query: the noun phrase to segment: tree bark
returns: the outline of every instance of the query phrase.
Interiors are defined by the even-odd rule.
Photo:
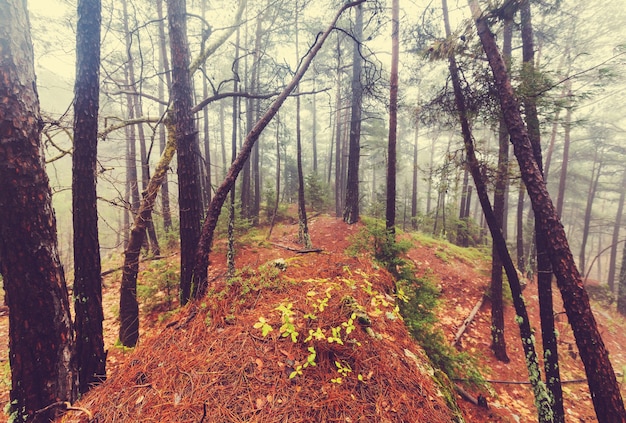
[[[623,215],[624,206],[626,198],[626,190],[622,188],[626,186],[626,167],[623,172],[622,179],[619,202],[618,203],[618,208],[613,229],[609,266],[609,271],[607,280],[611,293],[615,293],[615,279],[617,264],[617,248]]]
[[[171,78],[167,54],[165,30],[163,15],[163,0],[157,0],[157,12],[159,21],[158,25],[159,33],[159,70],[165,74],[165,84],[163,78],[159,78],[158,87],[159,98],[165,99],[165,87],[169,92],[171,85]],[[166,232],[172,229],[173,226],[171,214],[169,194],[169,187],[167,175],[166,174],[161,189],[161,203],[164,228]],[[164,125],[159,125],[159,143],[161,155],[166,147],[166,130]],[[165,112],[165,105],[159,102],[159,113],[162,117]]]
[[[537,257],[537,277],[543,351],[546,385],[552,397],[552,406],[554,423],[564,423],[563,395],[562,391],[557,342],[555,328],[552,286],[552,267],[547,252],[545,234],[540,228],[540,223],[535,221],[535,241]],[[541,135],[535,96],[532,87],[535,76],[534,55],[534,44],[530,0],[523,0],[520,8],[523,57],[523,71],[526,96],[524,100],[524,105],[529,139],[532,146],[534,159],[543,175],[543,163],[541,143]],[[523,198],[523,185],[520,183],[520,197]]]
[[[580,274],[574,262],[564,230],[546,187],[540,170],[534,158],[531,142],[521,117],[519,106],[514,94],[506,68],[496,46],[494,37],[489,29],[476,0],[469,0],[478,33],[493,73],[503,113],[520,167],[522,178],[527,188],[540,229],[546,234],[548,252],[563,300],[566,312],[574,333],[581,358],[584,364],[592,398],[599,422],[626,422],[626,413],[617,381],[604,344],[599,333]]]
[[[341,39],[339,33],[337,33],[336,56],[337,54],[336,73],[336,90],[335,113],[335,178],[335,213],[336,217],[341,217],[343,208],[342,205],[344,181],[342,177],[342,160],[341,156],[342,148],[342,112],[341,108],[342,104],[341,97],[341,69],[342,65],[341,54]]]
[[[418,201],[417,203],[418,187],[418,149],[419,127],[418,117],[416,115],[415,124],[415,135],[413,149],[412,179],[411,209],[411,226],[413,230],[418,230],[417,219],[417,209]]]
[[[586,270],[586,248],[589,235],[592,213],[593,204],[597,190],[602,168],[602,161],[598,159],[598,145],[594,145],[594,159],[591,177],[590,179],[586,205],[583,221],[583,227],[581,245],[578,264],[581,274],[585,274]]]
[[[366,0],[358,0],[354,2],[344,4],[337,13],[328,28],[320,35],[303,60],[301,65],[291,81],[274,101],[270,107],[248,134],[239,153],[233,162],[224,180],[216,192],[207,211],[206,218],[203,225],[202,232],[196,255],[196,264],[194,270],[194,282],[199,287],[196,296],[200,297],[205,294],[208,287],[207,282],[207,273],[209,261],[209,255],[215,228],[224,202],[238,175],[251,152],[252,148],[262,132],[276,114],[289,95],[296,87],[306,72],[314,58],[328,37],[338,19],[346,9],[362,4]]]
[[[10,414],[14,422],[46,422],[55,418],[57,409],[51,408],[35,416],[35,412],[59,401],[74,401],[77,393],[77,374],[73,357],[74,337],[67,289],[62,265],[59,258],[55,216],[53,211],[48,177],[45,171],[43,153],[40,137],[42,125],[35,79],[33,50],[26,2],[17,0],[0,1],[0,109],[0,269],[3,279],[6,303],[9,308],[9,358],[11,369]]]
[[[619,276],[618,286],[617,305],[617,311],[624,316],[626,316],[626,243],[624,243],[623,251],[622,255],[621,270]]]
[[[390,99],[388,149],[386,204],[386,230],[390,236],[394,236],[395,232],[396,206],[396,159],[397,127],[398,97],[398,72],[399,50],[399,0],[392,0],[392,50],[390,76]]]
[[[100,0],[81,0],[78,4],[77,39],[76,50],[77,54],[74,107],[74,131],[72,163],[72,201],[73,223],[74,279],[74,297],[76,339],[75,356],[78,369],[79,391],[83,393],[106,378],[106,354],[104,350],[101,266],[98,226],[96,183],[97,145],[98,129],[101,7]]]
[[[192,286],[192,279],[196,249],[200,236],[202,213],[199,183],[198,154],[198,136],[193,119],[192,110],[192,99],[191,76],[189,62],[189,50],[186,31],[186,0],[169,0],[167,3],[168,9],[169,33],[172,62],[172,84],[170,96],[173,104],[173,113],[177,144],[179,199],[181,259],[180,294],[181,305],[186,304],[192,296],[192,291],[197,290],[197,286]]]
[[[486,188],[475,153],[473,140],[463,93],[459,77],[459,72],[454,55],[449,55],[449,67],[455,95],[456,105],[458,110],[468,163],[476,188],[478,197],[482,207],[494,244],[497,248],[507,275],[513,298],[513,302],[516,312],[526,364],[535,399],[535,404],[537,408],[539,422],[550,422],[552,417],[548,395],[541,379],[540,370],[534,344],[534,339],[524,301],[518,276],[511,257],[508,251],[507,245],[497,218],[491,206]],[[447,18],[447,0],[442,0],[447,35],[449,36],[450,30]],[[502,62],[503,68],[506,69],[503,60]]]
[[[491,330],[492,342],[491,347],[496,358],[500,361],[508,363],[510,360],[506,351],[506,343],[504,335],[504,310],[502,281],[503,277],[502,268],[502,262],[495,244],[492,249],[491,290]],[[505,124],[500,116],[498,132],[498,159],[494,195],[494,214],[506,240],[507,235],[505,216],[507,212],[506,205],[509,165],[508,159],[509,155],[509,135]],[[503,43],[503,59],[510,65],[512,49],[513,15],[510,10],[504,18]]]
[[[119,339],[122,345],[133,348],[136,344],[139,336],[139,313],[136,295],[136,286],[140,252],[145,236],[147,222],[152,220],[151,214],[154,207],[159,189],[166,178],[170,163],[176,151],[176,145],[177,139],[173,131],[169,131],[166,145],[147,187],[139,209],[130,232],[129,241],[124,253],[124,261],[120,293],[120,318]]]
[[[301,126],[301,103],[299,94],[296,98],[296,148],[297,168],[298,190],[298,225],[299,223],[298,238],[299,242],[307,249],[311,248],[311,240],[308,230],[308,226],[305,202],[305,192],[302,159]],[[295,47],[297,60],[300,60],[299,49],[299,8],[298,1],[296,0],[295,7]],[[297,85],[294,92],[299,93],[299,85]]]
[[[355,224],[359,219],[359,176],[361,120],[363,87],[362,82],[362,59],[360,53],[360,45],[363,35],[363,8],[360,4],[356,9],[354,33],[352,75],[352,81],[351,85],[352,91],[350,128],[348,167],[346,186],[345,206],[343,212],[343,220],[349,224]]]

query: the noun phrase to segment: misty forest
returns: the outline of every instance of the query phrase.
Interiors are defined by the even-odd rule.
[[[626,16],[622,1],[540,0],[450,1],[397,0],[0,0],[0,266],[4,303],[0,318],[9,342],[0,355],[6,416],[11,422],[206,421],[453,421],[626,422],[623,398],[626,352],[618,348],[626,320],[626,120],[619,101],[625,91],[626,40],[621,35]],[[512,374],[523,384],[519,404],[494,386]],[[455,289],[439,271],[454,259],[466,266]],[[185,361],[222,352],[202,366],[222,363],[224,376]],[[487,347],[478,352],[471,344],[479,335]],[[241,352],[258,358],[236,364]],[[564,355],[579,372],[573,378]],[[200,353],[207,338],[216,345]],[[197,339],[193,328],[207,332]],[[222,379],[240,373],[236,382]],[[168,336],[168,348],[157,342]]]

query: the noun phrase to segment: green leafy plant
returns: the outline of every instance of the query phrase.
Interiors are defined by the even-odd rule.
[[[254,328],[259,329],[261,330],[263,338],[264,337],[266,337],[273,329],[271,325],[267,322],[265,318],[261,316],[260,318],[259,316],[258,322],[253,325]]]

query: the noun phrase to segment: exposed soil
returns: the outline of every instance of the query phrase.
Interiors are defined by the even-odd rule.
[[[362,225],[347,225],[323,214],[310,220],[312,244],[323,252],[296,253],[296,222],[284,222],[275,228],[270,242],[262,235],[237,247],[236,265],[243,280],[253,281],[248,293],[227,283],[224,241],[218,242],[211,255],[210,279],[219,299],[197,302],[163,318],[163,307],[142,315],[140,346],[130,353],[113,346],[117,337],[117,292],[120,276],[114,273],[105,279],[104,307],[109,379],[78,403],[101,421],[269,421],[417,421],[424,422],[451,421],[452,415],[437,388],[419,365],[422,352],[408,336],[403,324],[394,318],[393,279],[364,256],[350,257],[344,252]],[[524,361],[513,309],[509,302],[505,311],[507,348],[511,363],[496,362],[490,349],[490,304],[486,301],[462,338],[461,348],[476,357],[484,378],[508,383],[493,383],[491,392],[465,387],[473,394],[487,396],[489,411],[456,397],[466,422],[533,422],[537,420]],[[427,246],[417,244],[408,254],[420,274],[436,282],[442,294],[438,323],[450,341],[489,286],[488,262],[463,258],[442,244]],[[558,293],[555,298],[562,379],[569,382],[564,385],[566,422],[597,422],[586,384],[584,371]],[[328,337],[331,328],[347,323],[351,312],[346,311],[345,297],[352,297],[370,316],[375,339],[360,326],[349,335],[344,332],[345,345],[329,344],[326,340],[295,343],[280,335],[281,315],[276,306],[292,304],[294,326],[303,338],[310,329],[322,328]],[[616,372],[626,366],[624,320],[600,306],[594,311]],[[524,291],[537,341],[541,341],[535,283],[528,283]],[[260,267],[267,269],[272,260],[286,261],[286,270],[259,279]],[[306,367],[290,379],[292,372],[307,361],[307,346],[315,346],[317,366]],[[326,310],[311,308],[331,286]],[[262,316],[273,329],[265,337],[256,325]],[[64,421],[87,421],[85,412],[70,412]],[[0,315],[0,336],[7,333],[8,317]],[[8,386],[0,386],[0,400],[8,402]],[[335,361],[352,369],[340,376]],[[304,318],[305,313],[315,311],[319,320]],[[0,349],[0,360],[6,360],[7,349]],[[176,253],[167,259],[175,267]],[[331,381],[343,375],[342,383]]]

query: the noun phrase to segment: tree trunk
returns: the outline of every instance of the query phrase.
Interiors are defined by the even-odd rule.
[[[312,106],[312,120],[311,139],[312,143],[313,165],[313,172],[317,175],[318,169],[317,136],[317,104],[315,90],[316,92],[316,85],[315,74],[313,77],[313,85]]]
[[[568,108],[567,106],[564,127],[564,139],[562,159],[560,176],[556,208],[557,215],[562,219],[563,208],[566,186],[568,168],[569,158],[569,154],[572,120],[572,100],[571,81],[567,80],[565,83],[567,88],[567,100]]]
[[[298,225],[299,223],[298,238],[299,242],[307,249],[311,249],[311,240],[308,230],[308,226],[305,202],[305,194],[304,179],[302,163],[301,126],[301,105],[300,96],[296,95],[296,150],[297,167],[298,189]],[[295,48],[297,60],[300,60],[299,49],[299,8],[298,1],[296,0],[295,7]],[[299,84],[295,89],[296,94],[299,92]]]
[[[411,226],[413,230],[418,230],[417,219],[417,209],[418,201],[417,203],[418,185],[418,149],[419,127],[418,117],[416,117],[415,122],[415,135],[413,149],[412,179],[411,209]]]
[[[520,183],[518,194],[518,198],[516,218],[516,242],[517,264],[518,268],[523,275],[526,271],[526,261],[524,243],[524,208],[525,190],[524,185]]]
[[[0,122],[0,266],[9,314],[9,359],[11,368],[10,415],[14,422],[46,422],[55,418],[57,409],[53,407],[34,416],[36,411],[59,401],[73,401],[76,397],[78,382],[73,356],[74,338],[67,289],[62,265],[59,258],[55,219],[48,178],[44,168],[43,150],[40,139],[41,121],[34,69],[34,58],[28,18],[25,1],[7,0],[0,3]]]
[[[624,243],[622,258],[621,266],[621,270],[619,276],[618,286],[617,305],[617,310],[622,316],[626,316],[626,243]]]
[[[276,189],[276,195],[268,233],[267,238],[269,240],[274,226],[275,221],[279,206],[280,194],[280,169],[281,165],[280,158],[280,116],[277,112],[276,119],[276,179],[275,183]]]
[[[538,361],[534,345],[534,339],[524,301],[518,276],[509,252],[497,218],[491,207],[487,191],[475,153],[473,139],[467,114],[463,92],[460,81],[458,69],[454,55],[449,55],[449,67],[455,95],[456,105],[458,110],[468,163],[476,188],[478,197],[491,233],[493,241],[497,248],[507,275],[512,294],[514,306],[518,317],[518,323],[530,381],[532,386],[539,418],[539,422],[551,422],[551,410],[545,387],[542,383]],[[446,30],[446,35],[450,36],[450,26],[448,20],[446,0],[442,0]]]
[[[335,113],[336,118],[335,125],[335,213],[336,217],[342,216],[342,198],[343,198],[342,194],[344,182],[342,176],[342,162],[341,158],[342,146],[342,112],[341,107],[342,103],[341,98],[341,69],[342,65],[341,56],[341,39],[338,32],[337,35],[337,39],[336,52],[337,56],[336,71],[336,90]]]
[[[503,113],[520,167],[522,177],[532,202],[534,211],[539,223],[538,228],[545,233],[548,252],[563,300],[566,312],[574,333],[581,358],[584,364],[590,391],[599,422],[626,422],[626,413],[617,381],[604,344],[599,333],[580,274],[577,269],[563,228],[545,185],[541,172],[534,158],[532,146],[525,126],[503,61],[498,51],[493,34],[489,29],[476,0],[469,0],[478,33],[493,73]]]
[[[626,198],[626,190],[622,187],[626,187],[626,167],[623,172],[622,179],[619,202],[614,225],[613,228],[612,241],[610,254],[609,271],[607,280],[611,293],[615,293],[615,279],[617,264],[617,252],[620,230],[622,222],[624,206]]]
[[[351,85],[352,91],[350,128],[348,170],[346,186],[345,206],[343,212],[343,220],[349,224],[355,224],[359,219],[359,178],[360,144],[361,120],[363,87],[362,82],[362,60],[360,52],[360,43],[363,37],[363,7],[360,5],[356,7],[355,24],[353,38],[354,36],[352,74],[352,81]]]
[[[72,160],[72,201],[73,223],[74,279],[73,294],[74,298],[76,339],[75,356],[78,369],[79,389],[81,393],[87,392],[91,387],[106,378],[106,354],[104,350],[103,329],[102,288],[96,188],[97,141],[98,131],[101,5],[99,0],[81,0],[78,4],[76,76],[74,106],[74,136]]]
[[[502,280],[502,263],[497,248],[493,244],[492,249],[491,290],[491,328],[492,342],[491,347],[498,361],[506,362],[510,361],[506,351],[506,343],[504,335],[504,310]],[[493,207],[497,222],[506,240],[505,213],[506,215],[505,199],[507,192],[509,165],[508,161],[509,153],[509,135],[505,124],[500,116],[498,132],[498,160],[494,193],[494,202]],[[510,13],[505,16],[503,35],[503,59],[510,64],[512,47],[513,17]]]
[[[196,264],[194,270],[194,280],[199,288],[197,292],[198,297],[204,295],[208,287],[207,282],[207,274],[210,250],[216,225],[224,202],[228,193],[232,187],[245,162],[248,158],[255,143],[262,132],[276,114],[289,95],[296,87],[306,72],[314,58],[328,37],[338,19],[346,9],[362,4],[364,0],[358,0],[354,2],[344,4],[339,10],[328,28],[320,35],[303,60],[299,69],[290,82],[274,101],[270,107],[248,134],[239,153],[233,162],[224,180],[216,192],[208,209],[196,255]]]
[[[234,276],[235,270],[235,238],[234,230],[236,215],[235,211],[236,195],[234,184],[230,191],[229,215],[227,233],[228,242],[227,259],[227,267],[228,275]],[[240,101],[239,97],[233,97],[232,110],[231,157],[231,163],[234,161],[237,155],[239,111]],[[233,68],[235,76],[233,80],[233,92],[237,93],[239,90],[239,60],[240,38],[240,30],[238,29],[236,34],[235,53]]]
[[[124,261],[120,293],[120,318],[119,339],[122,345],[133,348],[136,344],[139,336],[139,313],[136,295],[136,287],[140,252],[145,236],[147,223],[151,221],[151,216],[159,189],[166,178],[170,163],[176,151],[176,144],[177,140],[174,130],[169,130],[168,135],[168,140],[153,175],[150,179],[130,233],[129,241],[124,254]]]
[[[588,192],[587,200],[583,222],[583,226],[581,246],[579,257],[579,266],[581,274],[585,274],[586,270],[586,247],[589,235],[592,213],[592,209],[602,168],[602,162],[598,160],[598,146],[595,145],[594,159]]]
[[[171,85],[171,79],[169,65],[167,55],[165,29],[163,14],[163,0],[157,0],[157,10],[159,22],[158,24],[159,34],[159,70],[165,74],[165,84],[163,78],[159,78],[158,85],[158,92],[160,100],[165,98],[165,87],[169,92]],[[164,228],[166,232],[172,229],[173,225],[172,221],[170,204],[168,179],[166,174],[161,187],[161,195],[162,213]],[[161,155],[163,154],[166,147],[166,128],[162,123],[159,127],[159,143]],[[165,105],[159,102],[159,113],[162,117],[165,113]]]
[[[192,279],[195,257],[195,252],[199,241],[202,216],[197,152],[198,148],[197,132],[191,111],[192,103],[191,77],[189,67],[189,50],[186,31],[186,0],[169,0],[167,4],[168,8],[169,33],[172,62],[172,84],[170,96],[172,102],[177,144],[179,199],[181,258],[180,293],[181,306],[186,304],[192,296],[192,289],[197,290],[197,285],[192,287]]]
[[[126,67],[127,83],[127,89],[134,94],[127,94],[127,108],[133,112],[128,115],[138,119],[143,118],[143,113],[140,100],[137,92],[134,67],[134,61],[131,49],[133,36],[130,31],[129,22],[129,17],[127,9],[127,0],[122,1],[123,9],[123,15],[126,45],[127,59]],[[140,152],[141,176],[141,190],[144,192],[150,179],[144,129],[143,124],[139,123],[137,126],[137,132]],[[153,255],[160,255],[160,250],[153,222],[149,221],[146,227],[148,234],[149,246]],[[136,212],[139,207],[139,198],[137,197],[134,211]],[[136,168],[136,157],[132,162]],[[137,141],[133,135],[133,144]],[[135,184],[138,191],[138,180]],[[139,196],[139,190],[136,195]]]
[[[540,229],[540,224],[537,220],[535,224],[535,241],[537,256],[537,276],[543,350],[546,385],[552,397],[552,406],[554,423],[560,423],[564,422],[563,396],[561,382],[558,352],[558,347],[555,330],[552,287],[552,269],[547,252],[545,234]],[[521,27],[523,47],[523,73],[526,77],[523,83],[529,86],[524,90],[528,94],[524,101],[524,105],[529,139],[532,146],[534,158],[540,171],[543,172],[543,164],[540,127],[536,104],[536,99],[532,92],[532,82],[535,78],[534,55],[534,44],[530,0],[524,0],[521,5]],[[523,198],[523,185],[520,183],[520,197]]]
[[[399,50],[399,0],[392,0],[392,50],[390,76],[390,101],[389,124],[388,149],[387,178],[386,207],[386,229],[390,236],[395,235],[396,201],[396,150],[397,128],[398,94],[398,72]]]

